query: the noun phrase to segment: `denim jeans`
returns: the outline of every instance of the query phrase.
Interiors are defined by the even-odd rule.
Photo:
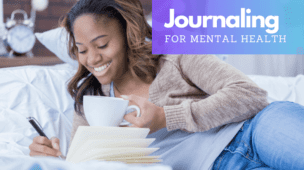
[[[257,170],[278,169],[285,169],[289,170],[298,169],[304,169],[304,106],[290,102],[273,102],[260,112],[253,118],[246,121],[243,126],[231,142],[222,152],[215,161],[212,170],[244,170],[253,169]]]

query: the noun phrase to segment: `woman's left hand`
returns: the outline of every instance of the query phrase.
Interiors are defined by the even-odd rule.
[[[154,104],[150,102],[145,98],[139,97],[141,96],[131,95],[120,95],[123,99],[131,101],[137,104],[137,105],[140,109],[141,115],[140,117],[136,117],[137,113],[135,112],[130,113],[124,116],[124,119],[134,125],[130,126],[131,127],[145,128],[149,128],[150,130],[150,134],[159,130],[166,127],[166,120],[164,110],[162,107],[159,107]]]

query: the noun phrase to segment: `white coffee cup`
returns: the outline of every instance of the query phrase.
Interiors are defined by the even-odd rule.
[[[129,125],[130,123],[126,121],[122,123],[124,115],[128,112],[127,111],[131,109],[135,109],[137,112],[137,117],[141,116],[140,115],[140,110],[138,106],[134,105],[128,106],[130,101],[119,98],[111,97],[100,96],[96,96],[84,95],[83,98],[83,103],[84,113],[88,122],[90,126],[110,126]]]

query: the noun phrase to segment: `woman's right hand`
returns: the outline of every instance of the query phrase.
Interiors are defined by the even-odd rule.
[[[33,139],[33,143],[29,146],[30,152],[29,156],[50,156],[57,157],[61,155],[59,141],[60,143],[59,139],[54,137],[50,139],[45,138],[47,137],[40,136],[38,136]]]

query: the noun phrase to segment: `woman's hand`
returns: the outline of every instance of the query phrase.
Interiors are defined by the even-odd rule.
[[[145,98],[143,98],[139,96],[134,95],[130,95],[126,96],[127,95],[120,95],[123,99],[131,101],[137,104],[137,105],[140,109],[141,115],[140,117],[136,117],[137,113],[135,112],[130,113],[124,116],[124,119],[132,124],[134,124],[130,127],[149,128],[150,130],[150,134],[159,130],[166,127],[166,120],[164,110],[162,107],[159,107],[154,104],[150,102]]]
[[[59,143],[60,143],[59,139],[54,137],[50,139],[50,140],[45,137],[41,136],[38,136],[33,139],[33,143],[29,146],[30,152],[30,156],[50,156],[57,157],[61,155],[62,154],[60,151],[60,147]]]

